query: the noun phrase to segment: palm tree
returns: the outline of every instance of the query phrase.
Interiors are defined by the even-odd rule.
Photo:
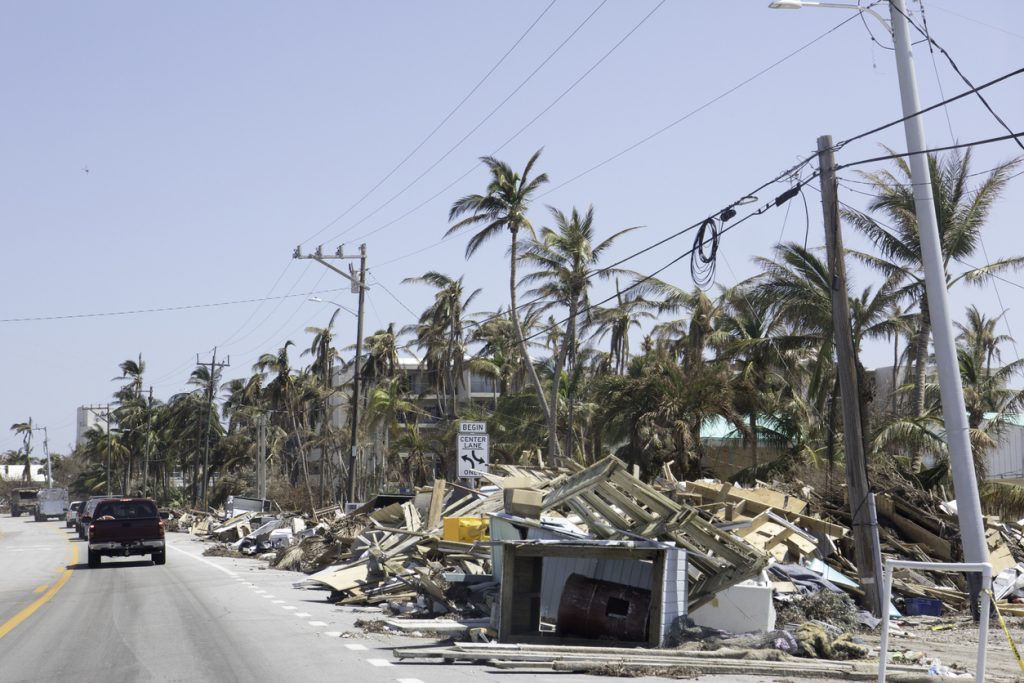
[[[642,321],[655,318],[656,303],[648,300],[637,288],[629,288],[623,293],[616,278],[616,300],[614,306],[593,308],[591,312],[593,330],[591,340],[602,341],[605,336],[609,336],[609,356],[612,372],[620,375],[625,373],[630,357],[629,335],[632,331],[641,327]]]
[[[888,276],[897,275],[902,278],[904,298],[920,302],[919,316],[913,353],[914,385],[911,408],[912,415],[921,415],[924,409],[924,390],[931,324],[930,310],[924,280],[924,271],[911,174],[907,160],[898,158],[895,172],[885,170],[861,174],[872,186],[877,196],[868,204],[868,212],[884,215],[891,225],[885,225],[870,215],[850,209],[843,210],[843,217],[870,239],[878,250],[878,255],[854,252],[865,262]],[[943,158],[933,155],[928,158],[932,180],[931,190],[934,201],[947,288],[961,281],[976,285],[987,283],[992,277],[1024,266],[1024,257],[1007,257],[978,268],[967,265],[981,243],[981,233],[995,201],[1004,189],[1020,159],[1005,162],[989,172],[974,190],[969,188],[971,151],[955,151]],[[960,274],[953,274],[950,268],[953,260],[969,266]],[[921,451],[913,455],[912,467],[920,467]]]
[[[453,204],[449,213],[449,221],[465,216],[448,229],[446,236],[470,227],[484,226],[468,240],[465,257],[470,258],[483,243],[507,230],[511,235],[509,288],[510,292],[510,317],[521,356],[546,421],[551,422],[551,409],[548,405],[539,377],[530,357],[519,316],[517,300],[517,283],[518,241],[520,229],[532,234],[532,226],[526,215],[530,201],[540,186],[548,181],[547,175],[542,173],[531,179],[530,174],[542,150],[538,150],[530,158],[521,175],[514,172],[508,164],[491,156],[480,158],[492,175],[485,194],[473,194],[462,197]],[[558,453],[549,453],[549,457],[556,457]]]
[[[15,434],[22,436],[25,455],[23,476],[26,482],[31,480],[31,446],[33,427],[33,422],[31,416],[27,422],[17,423],[12,424],[10,428]]]
[[[427,284],[436,290],[433,302],[421,314],[417,323],[403,331],[415,332],[417,347],[424,350],[426,370],[434,379],[438,398],[445,397],[440,406],[450,418],[456,416],[458,389],[463,382],[466,360],[465,311],[482,290],[478,288],[466,295],[462,277],[455,279],[435,271],[429,271],[423,275],[404,279],[403,283]]]
[[[594,210],[591,205],[582,216],[575,207],[568,216],[554,207],[548,207],[555,222],[555,228],[543,227],[539,238],[528,242],[523,254],[524,261],[536,269],[523,277],[521,283],[536,285],[528,294],[540,298],[538,309],[545,311],[556,306],[568,309],[567,326],[559,348],[553,348],[554,362],[548,423],[548,448],[549,458],[559,453],[557,428],[560,387],[563,368],[568,367],[572,371],[579,348],[578,335],[581,312],[583,328],[591,321],[589,293],[592,278],[607,279],[626,272],[618,268],[597,269],[597,262],[619,237],[638,228],[634,227],[620,230],[599,243],[595,243]],[[572,418],[571,411],[573,400],[570,394],[566,399],[570,408],[569,446],[567,450],[571,453]]]
[[[333,364],[339,353],[332,347],[333,337],[333,326],[341,309],[337,308],[332,315],[326,327],[320,328],[313,326],[306,328],[306,332],[314,335],[310,347],[301,355],[313,355],[313,360],[309,369],[310,377],[320,379],[322,399],[311,404],[313,426],[319,425],[319,431],[316,439],[319,443],[320,456],[319,465],[319,503],[322,508],[325,502],[325,491],[326,479],[332,476],[331,464],[332,458],[328,456],[328,447],[335,442],[330,425],[330,400],[333,393]]]
[[[964,348],[972,351],[972,361],[977,364],[983,364],[986,374],[991,374],[992,361],[1001,362],[1001,354],[999,345],[1013,340],[1009,335],[1001,335],[996,332],[996,324],[1005,312],[994,318],[987,318],[972,304],[967,310],[966,324],[953,323],[960,332],[957,338]]]

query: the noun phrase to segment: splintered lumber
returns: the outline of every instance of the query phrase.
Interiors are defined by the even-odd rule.
[[[780,511],[801,514],[807,509],[808,505],[806,501],[766,487],[741,488],[729,483],[698,481],[688,481],[686,487],[702,494],[708,500],[716,502],[744,500]]]
[[[757,575],[768,563],[768,555],[731,533],[717,528],[694,508],[674,501],[630,474],[622,460],[610,456],[577,473],[554,480],[541,505],[542,512],[557,508],[566,508],[579,515],[593,536],[609,539],[631,539],[639,536],[650,539],[672,542],[687,550],[690,570],[689,606],[691,610],[710,600],[716,592]]]
[[[989,552],[989,560],[992,566],[992,575],[996,576],[1001,572],[1017,564],[1003,539],[1002,535],[998,529],[992,528],[987,531],[986,536],[987,547]]]
[[[685,483],[687,495],[699,495],[706,504],[722,506],[729,504],[734,506],[725,518],[730,521],[741,516],[752,517],[769,510],[801,528],[813,533],[834,538],[846,537],[850,533],[848,528],[795,511],[795,508],[806,509],[807,502],[763,487],[755,489],[742,489],[718,482],[698,481],[689,481]],[[768,499],[783,503],[782,508],[768,504]],[[761,494],[751,494],[759,490]]]
[[[430,500],[426,524],[426,529],[436,529],[441,525],[443,505],[446,489],[446,483],[444,479],[435,479]]]

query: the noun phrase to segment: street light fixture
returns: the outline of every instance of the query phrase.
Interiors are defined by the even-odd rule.
[[[320,303],[327,303],[335,306],[345,311],[354,316],[359,316],[356,312],[345,306],[341,304],[331,300],[326,300],[316,296],[310,296],[308,299],[309,302]]]
[[[945,429],[954,484],[965,562],[982,563],[989,560],[969,435],[969,429],[950,313],[944,267],[927,157],[925,137],[904,0],[889,0],[890,25],[869,8],[850,4],[809,2],[798,0],[777,0],[768,6],[774,9],[798,9],[804,7],[841,8],[870,13],[884,23],[893,37],[908,153],[910,159],[911,177],[930,315]],[[977,573],[967,574],[973,608],[981,588]]]
[[[892,30],[881,15],[869,7],[861,6],[855,4],[843,3],[815,2],[800,0],[778,0],[769,4],[769,8],[774,9],[790,9],[794,10],[806,7],[817,7],[828,8],[849,9],[869,14],[874,17],[883,24],[889,34],[892,35]]]

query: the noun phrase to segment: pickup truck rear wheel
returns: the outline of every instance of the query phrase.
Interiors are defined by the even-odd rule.
[[[166,564],[166,550],[158,552],[151,553],[151,559],[155,565],[162,565]]]
[[[91,568],[95,568],[100,566],[101,562],[101,557],[100,552],[88,551],[88,566]]]

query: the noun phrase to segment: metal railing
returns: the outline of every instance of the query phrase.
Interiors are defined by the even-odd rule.
[[[910,561],[890,559],[885,562],[883,574],[883,592],[881,601],[884,610],[890,604],[894,572],[898,568],[910,568],[943,572],[978,572],[982,573],[980,610],[979,641],[975,680],[982,683],[985,679],[986,650],[989,621],[990,601],[988,592],[991,588],[992,568],[990,563],[949,563]],[[879,683],[885,683],[887,660],[887,650],[890,620],[887,615],[882,620],[882,628],[880,642],[878,679]]]

